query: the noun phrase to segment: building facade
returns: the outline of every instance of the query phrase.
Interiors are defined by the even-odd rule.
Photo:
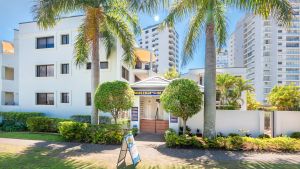
[[[78,31],[77,31],[83,20],[83,16],[76,16],[72,17],[67,17],[60,20],[55,27],[45,30],[39,28],[36,22],[25,22],[19,24],[19,29],[15,31],[15,38],[14,42],[16,54],[4,55],[2,61],[2,73],[5,69],[5,75],[13,71],[14,79],[17,80],[14,97],[16,101],[12,102],[12,93],[10,89],[13,87],[11,77],[5,77],[11,79],[0,81],[7,84],[2,85],[2,95],[6,100],[1,106],[1,110],[8,111],[42,112],[49,116],[67,118],[75,114],[90,114],[92,97],[91,94],[91,62],[84,65],[76,65],[74,61],[74,45]],[[147,78],[150,74],[145,65],[149,64],[149,57],[147,52],[137,48],[139,65],[140,66],[130,67],[123,62],[123,50],[118,40],[111,55],[107,58],[104,47],[100,45],[100,84],[107,81],[120,80],[131,83]],[[8,106],[12,104],[18,104],[18,106]],[[10,64],[11,61],[16,65]]]
[[[154,66],[154,70],[156,70],[159,74],[163,74],[169,70],[170,68],[175,67],[178,72],[179,72],[180,68],[178,67],[180,66],[179,59],[179,49],[178,44],[179,36],[175,29],[176,28],[169,28],[167,27],[162,30],[159,30],[159,24],[149,26],[143,29],[142,31],[141,38],[138,43],[140,47],[144,49],[147,49],[154,52],[157,57],[156,61],[156,65]]]
[[[293,83],[298,86],[300,85],[300,6],[300,0],[290,0],[294,11],[294,16],[290,27],[285,28],[274,19],[271,18],[267,19],[262,19],[261,17],[250,14],[246,15],[238,24],[235,32],[232,34],[230,44],[229,55],[236,61],[243,60],[243,63],[246,68],[246,79],[254,86],[257,100],[263,103],[267,104],[267,96],[275,85],[285,85]],[[242,52],[238,50],[242,48]]]
[[[216,67],[219,68],[224,68],[229,67],[229,57],[227,49],[222,49],[221,51],[217,53],[216,58]]]

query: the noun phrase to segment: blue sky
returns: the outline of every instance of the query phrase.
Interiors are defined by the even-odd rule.
[[[31,12],[31,8],[34,3],[34,0],[0,0],[0,40],[6,40],[13,41],[13,29],[18,28],[18,23],[28,21],[33,21],[33,16]],[[189,63],[186,67],[182,69],[182,73],[183,72],[190,68],[194,68],[203,67],[204,63],[204,41],[200,42],[198,51],[195,55],[193,61]],[[228,23],[228,36],[233,31],[235,26],[237,22],[244,14],[243,12],[236,10],[228,9],[227,13]],[[160,21],[155,21],[153,16],[146,14],[140,14],[140,21],[141,27],[145,27],[150,25],[155,24],[163,20],[163,18],[167,15],[167,11],[161,11],[156,14],[160,17]],[[185,32],[188,25],[188,20],[176,25],[176,29],[179,34],[180,48],[180,52],[181,50]]]

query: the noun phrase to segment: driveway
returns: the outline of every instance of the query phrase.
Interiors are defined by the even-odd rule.
[[[162,139],[162,135],[140,134],[142,135],[137,136],[136,140],[138,148],[142,161],[138,166],[171,166],[175,168],[179,166],[189,166],[195,168],[207,167],[220,168],[273,168],[274,164],[280,168],[300,168],[300,154],[298,153],[291,154],[287,153],[266,153],[246,152],[232,151],[210,150],[186,149],[171,149],[166,147]],[[95,166],[104,166],[107,168],[116,168],[116,164],[120,149],[120,145],[99,145],[91,144],[69,143],[51,142],[27,140],[10,139],[0,138],[0,152],[4,153],[10,151],[8,147],[13,147],[15,152],[23,154],[35,148],[46,148],[51,150],[52,156],[91,163]],[[126,163],[123,164],[121,168],[126,166],[131,165],[130,155],[128,154],[126,158]],[[291,164],[293,165],[286,166],[286,164]]]

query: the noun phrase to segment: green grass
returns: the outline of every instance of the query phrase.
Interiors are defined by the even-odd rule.
[[[52,141],[59,142],[64,141],[62,137],[58,134],[44,133],[39,133],[21,132],[0,132],[0,138],[5,138],[22,139],[35,140]]]

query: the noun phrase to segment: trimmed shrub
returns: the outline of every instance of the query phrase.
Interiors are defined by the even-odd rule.
[[[229,137],[241,136],[239,134],[235,133],[229,133],[228,136]]]
[[[59,132],[65,140],[70,141],[77,141],[81,142],[86,140],[87,136],[87,132],[86,132],[88,127],[88,123],[84,123],[76,122],[68,121],[70,122],[60,122],[58,126]]]
[[[65,140],[70,141],[74,141],[90,143],[99,144],[121,144],[124,133],[120,125],[110,124],[91,125],[87,123],[73,122],[60,122],[59,125],[59,132]]]
[[[185,135],[177,135],[175,131],[171,129],[170,129],[166,131],[165,135],[165,139],[167,147],[171,147],[186,148],[204,148],[206,147],[205,142],[204,142],[200,140],[195,136],[189,137],[191,136]]]
[[[1,129],[4,131],[25,131],[27,130],[27,126],[26,123],[27,119],[31,117],[41,116],[45,115],[43,113],[35,112],[0,112],[0,117],[1,115],[3,119],[1,125]]]
[[[266,134],[262,134],[257,137],[259,138],[272,138],[268,135]]]
[[[42,117],[32,117],[28,118],[26,124],[27,122],[27,126],[29,130],[29,131],[34,132],[58,132],[58,123],[64,121],[70,121],[70,120],[55,118],[44,117],[40,116]]]
[[[300,139],[300,132],[296,132],[292,133],[290,137],[293,138]]]

